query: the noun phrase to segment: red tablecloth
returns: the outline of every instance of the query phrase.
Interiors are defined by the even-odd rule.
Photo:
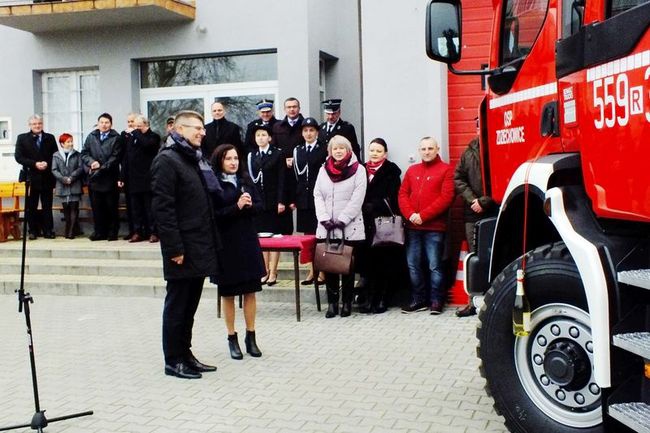
[[[275,249],[300,250],[300,263],[305,264],[313,261],[313,258],[316,241],[316,237],[313,235],[286,235],[279,237],[259,238],[261,249]]]

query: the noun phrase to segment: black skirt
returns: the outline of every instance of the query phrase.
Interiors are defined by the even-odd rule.
[[[279,233],[279,224],[277,212],[266,210],[255,215],[254,220],[254,226],[258,233],[266,232],[271,233]]]
[[[314,209],[297,209],[297,226],[296,231],[306,234],[315,234],[316,232],[318,222],[316,216]]]
[[[218,292],[220,296],[225,297],[229,297],[242,295],[250,293],[258,292],[262,290],[262,286],[260,280],[255,281],[249,281],[230,285],[224,284],[218,285]]]

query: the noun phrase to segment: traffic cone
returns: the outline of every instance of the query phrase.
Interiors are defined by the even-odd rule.
[[[455,283],[452,287],[449,294],[449,304],[456,305],[466,305],[469,301],[469,297],[464,287],[464,260],[468,253],[468,243],[463,239],[459,255],[459,260]]]

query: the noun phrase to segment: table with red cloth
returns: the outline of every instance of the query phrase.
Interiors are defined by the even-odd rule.
[[[271,252],[291,252],[293,256],[294,268],[295,298],[297,322],[301,320],[300,305],[300,286],[299,263],[303,264],[312,262],[317,238],[313,235],[284,235],[277,237],[269,237],[259,238],[261,250]],[[318,311],[321,311],[320,298],[318,287],[315,285],[315,292]]]

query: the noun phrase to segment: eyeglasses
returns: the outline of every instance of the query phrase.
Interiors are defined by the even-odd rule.
[[[187,127],[189,128],[193,128],[197,131],[204,131],[206,130],[204,126],[194,125],[185,124],[181,124],[181,126]]]

